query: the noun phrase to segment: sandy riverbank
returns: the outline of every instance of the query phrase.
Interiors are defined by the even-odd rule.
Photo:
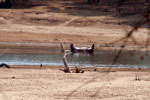
[[[93,43],[97,45],[103,45],[107,43],[111,43],[114,41],[118,40],[126,35],[132,28],[141,17],[141,15],[136,14],[132,16],[121,17],[117,16],[117,12],[113,11],[113,9],[108,7],[108,11],[103,11],[100,9],[104,9],[105,6],[92,6],[84,4],[77,5],[72,2],[66,2],[53,2],[47,3],[47,5],[36,6],[31,8],[21,9],[0,9],[0,28],[1,26],[0,33],[0,42],[4,42],[29,43],[48,43],[67,44],[74,43],[80,45],[90,45]],[[137,44],[131,39],[129,39],[126,45],[127,46],[139,45],[139,46],[143,47],[144,44],[146,44],[147,34],[148,30],[145,28],[140,28],[133,36],[137,43]],[[114,44],[116,47],[120,47],[122,45],[122,41],[121,41]]]
[[[59,65],[58,67],[46,66],[41,67],[35,66],[11,66],[13,67],[9,69],[5,68],[0,68],[0,74],[1,72],[0,81],[1,79],[0,86],[0,96],[1,100],[37,100],[35,99],[42,100],[88,100],[86,99],[95,100],[149,100],[150,98],[150,89],[149,91],[150,85],[150,74],[148,70],[147,71],[140,69],[115,69],[111,68],[105,69],[101,68],[96,71],[92,71],[93,69],[94,68],[81,69],[86,71],[83,73],[63,73],[65,72],[58,70],[60,69]],[[140,80],[141,81],[136,81],[136,76],[139,76]]]

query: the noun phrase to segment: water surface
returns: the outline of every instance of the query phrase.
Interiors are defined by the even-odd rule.
[[[117,67],[150,67],[150,55],[145,55],[145,52],[141,51],[124,51],[120,56],[115,64],[113,66],[112,64],[117,53],[116,51],[98,51],[91,55],[89,54],[72,54],[67,56],[68,64],[71,66],[88,66],[105,67],[112,67],[110,66]],[[6,63],[10,65],[41,65],[39,64],[48,65],[63,65],[63,63],[62,59],[63,55],[60,53],[57,53],[53,54],[6,54],[0,55],[0,63]]]

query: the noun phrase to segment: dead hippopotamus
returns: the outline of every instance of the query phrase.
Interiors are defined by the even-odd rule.
[[[71,42],[70,46],[71,52],[74,53],[90,53],[90,54],[94,52],[94,45],[93,43],[91,47],[77,47],[73,44]]]

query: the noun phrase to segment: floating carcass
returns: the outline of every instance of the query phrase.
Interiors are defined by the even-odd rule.
[[[91,47],[77,47],[73,44],[71,42],[70,46],[71,52],[74,53],[90,53],[90,54],[94,52],[94,45],[93,43]]]

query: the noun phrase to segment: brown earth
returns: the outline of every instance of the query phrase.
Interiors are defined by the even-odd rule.
[[[3,42],[17,42],[40,43],[56,43],[58,44],[63,43],[67,44],[71,43],[88,45],[93,43],[98,46],[101,45],[108,43],[112,43],[113,41],[118,40],[122,37],[124,37],[132,28],[141,17],[141,15],[136,14],[124,17],[119,17],[118,13],[116,11],[115,13],[115,8],[110,7],[106,6],[93,5],[89,5],[82,3],[77,4],[70,1],[71,2],[63,1],[59,2],[50,2],[45,5],[37,6],[29,8],[23,9],[0,9],[0,41]],[[141,28],[133,35],[135,39],[139,46],[144,47],[142,46],[146,44],[147,34],[148,30],[145,28]],[[135,46],[134,41],[131,40],[133,39],[129,39],[129,41],[126,45]],[[122,42],[116,42],[118,43],[114,44],[116,48],[117,47],[121,46]]]

